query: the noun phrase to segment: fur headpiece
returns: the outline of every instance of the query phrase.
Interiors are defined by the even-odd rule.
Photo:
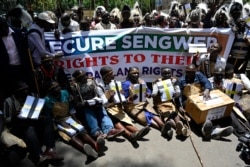
[[[243,18],[250,17],[250,4],[247,2],[248,3],[244,4],[243,9]]]
[[[121,13],[119,9],[120,8],[115,7],[115,8],[111,10],[110,15],[114,15],[112,16],[119,18],[120,21],[121,17]]]
[[[180,8],[181,4],[177,1],[172,1],[171,4],[170,11],[169,9],[169,14],[170,16],[174,16],[179,17],[180,15]]]
[[[24,6],[18,5],[16,7],[12,9],[7,13],[6,18],[9,19],[11,17],[13,17],[20,20],[21,21],[21,25],[22,27],[26,27],[26,28],[30,26],[33,21],[32,17],[31,16],[23,7]]]
[[[243,9],[243,4],[242,0],[234,0],[230,3],[229,8],[229,16],[232,16],[232,13],[235,12],[241,12],[241,16],[242,15]]]
[[[129,6],[128,5],[124,5],[122,9],[122,13],[127,12],[131,12],[131,10]]]
[[[201,11],[203,14],[207,14],[208,10],[208,8],[207,4],[202,2],[203,3],[199,3],[196,8],[197,8],[201,9]]]
[[[226,5],[222,5],[216,12],[212,18],[211,20],[216,24],[216,21],[220,16],[225,17],[225,18],[226,23],[229,23],[230,17],[229,18],[228,6]]]
[[[138,2],[138,1],[136,1],[133,7],[133,10],[137,10],[142,17],[142,15],[141,9]]]
[[[103,6],[97,6],[95,9],[94,16],[92,17],[96,17],[96,12],[99,10],[103,11],[102,12],[106,11],[106,8]]]
[[[200,22],[201,20],[201,9],[197,8],[193,10],[187,15],[186,20],[186,22]]]

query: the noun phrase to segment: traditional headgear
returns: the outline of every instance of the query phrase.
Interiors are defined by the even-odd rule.
[[[229,15],[232,16],[232,13],[236,12],[240,12],[242,15],[243,9],[243,4],[242,0],[235,0],[231,2],[229,6]]]
[[[234,70],[234,66],[232,64],[228,63],[227,63],[225,67],[225,72],[229,72],[233,70]]]
[[[222,5],[216,12],[212,18],[211,20],[216,23],[216,20],[221,16],[226,17],[224,18],[226,23],[229,23],[229,19],[230,19],[228,12],[228,6],[224,5]]]
[[[16,7],[12,9],[7,13],[6,18],[13,17],[18,19],[22,22],[21,25],[22,27],[26,27],[26,28],[30,26],[32,24],[33,20],[30,14],[25,10],[24,10],[23,6],[19,5],[16,6]]]
[[[201,11],[203,14],[207,14],[208,10],[208,7],[206,3],[202,2],[198,4],[196,8],[202,9],[201,10]]]
[[[100,69],[100,73],[102,77],[103,78],[104,78],[110,74],[114,72],[113,71],[111,67],[109,66],[105,66]]]
[[[129,6],[128,5],[124,5],[122,9],[122,13],[124,13],[129,12],[129,14],[131,10]]]
[[[245,18],[250,17],[250,4],[248,2],[244,4],[243,9],[243,18]]]
[[[173,1],[172,0],[171,5],[169,12],[169,15],[172,16],[179,17],[180,15],[180,6],[181,4],[177,1]]]
[[[85,75],[87,73],[81,70],[76,70],[72,75],[75,79],[79,79],[78,78]]]
[[[193,10],[188,14],[190,15],[187,15],[187,17],[186,21],[189,22],[200,22],[201,20],[201,9],[197,8]]]

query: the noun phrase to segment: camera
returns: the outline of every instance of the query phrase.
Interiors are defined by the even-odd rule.
[[[238,139],[240,142],[236,147],[236,151],[239,152],[241,152],[239,156],[245,163],[245,164],[250,165],[250,133],[245,133],[244,135],[238,138]]]

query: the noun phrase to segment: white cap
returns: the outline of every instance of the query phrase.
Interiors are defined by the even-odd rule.
[[[44,12],[38,14],[38,19],[44,20],[52,24],[56,23],[54,22],[56,21],[52,20],[48,13]]]

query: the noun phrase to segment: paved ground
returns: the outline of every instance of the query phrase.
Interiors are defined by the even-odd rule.
[[[160,132],[154,129],[153,128],[143,140],[138,142],[139,146],[138,148],[134,148],[129,142],[122,137],[119,138],[115,141],[106,141],[107,149],[104,155],[93,161],[89,161],[84,154],[83,154],[64,143],[60,141],[57,142],[57,151],[65,157],[64,163],[55,166],[76,167],[80,167],[84,166],[89,167],[160,167],[241,167],[246,166],[242,160],[238,157],[240,153],[235,150],[238,143],[239,143],[236,136],[232,135],[222,140],[203,141],[199,134],[193,133],[191,134],[191,138],[184,139],[178,139],[174,136],[172,140],[168,141],[160,136]],[[33,167],[29,160],[25,159],[19,167]],[[195,146],[202,162],[201,163],[193,147]],[[194,146],[193,145],[190,139],[192,139]],[[136,124],[140,129],[140,125]]]

